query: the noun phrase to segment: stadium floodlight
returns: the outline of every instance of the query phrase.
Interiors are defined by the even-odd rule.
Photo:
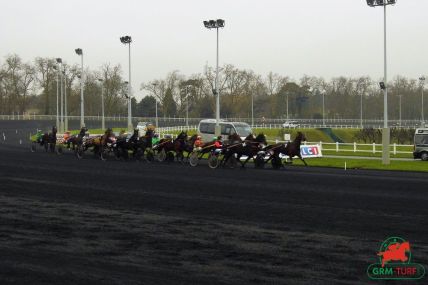
[[[124,37],[120,37],[120,41],[124,44],[129,44],[133,41],[132,40],[131,36],[122,36]]]
[[[131,47],[132,37],[130,36],[121,36],[120,39],[121,43],[126,44],[124,45],[128,44],[129,52],[129,75],[128,94],[128,131],[132,131],[133,127],[132,122],[132,116],[131,111],[132,113],[131,103],[132,105],[131,96],[131,71]]]
[[[372,7],[379,6],[393,5],[396,4],[396,0],[366,0],[368,6]]]
[[[219,28],[223,28],[225,25],[225,20],[221,19],[216,19],[218,20],[213,20],[203,21],[205,27],[209,29],[216,29],[217,35],[216,66],[215,88],[215,90],[213,90],[213,93],[216,98],[216,116],[215,135],[218,136],[221,134],[221,130],[219,122],[220,122],[220,103],[218,85],[219,63]]]
[[[222,19],[217,19],[216,23],[218,27],[224,27],[225,23],[226,22]]]

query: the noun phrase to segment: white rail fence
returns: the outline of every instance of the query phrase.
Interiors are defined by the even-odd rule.
[[[305,142],[305,144],[316,144],[320,145],[322,151],[344,152],[363,153],[372,153],[374,154],[382,152],[382,144],[378,144],[374,143],[370,144],[356,143],[357,142],[349,143],[341,143],[337,142],[333,143],[326,143],[321,141],[319,142]],[[390,153],[395,154],[393,155],[400,154],[411,154],[414,152],[410,151],[402,150],[404,148],[408,148],[412,149],[413,145],[404,145],[393,143],[395,144],[390,144]]]

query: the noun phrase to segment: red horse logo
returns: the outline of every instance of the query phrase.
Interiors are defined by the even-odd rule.
[[[381,256],[382,256],[382,267],[384,267],[385,263],[391,261],[399,261],[404,262],[408,260],[408,258],[405,253],[410,251],[410,246],[409,242],[404,242],[402,243],[396,243],[390,244],[384,252],[380,252],[376,255]]]

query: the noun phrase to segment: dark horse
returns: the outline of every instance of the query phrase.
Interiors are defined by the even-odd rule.
[[[272,164],[273,168],[278,169],[282,166],[282,162],[279,154],[287,155],[290,159],[290,163],[292,163],[293,157],[296,156],[307,166],[307,164],[301,155],[300,148],[302,141],[306,141],[306,137],[302,132],[298,132],[296,138],[291,142],[285,144],[281,143],[271,145],[265,148],[265,151],[271,154],[269,158],[266,162],[272,160]]]
[[[267,143],[265,135],[261,132],[256,138],[252,133],[246,137],[243,142],[240,137],[235,134],[229,136],[229,145],[224,146],[224,156],[222,160],[221,164],[226,164],[236,153],[236,157],[241,163],[241,167],[245,169],[245,164],[251,159],[258,154],[258,152],[262,150]],[[247,159],[243,162],[240,161],[241,156],[247,156]]]
[[[43,145],[47,153],[48,149],[52,152],[56,151],[55,150],[56,143],[57,137],[56,139],[57,130],[56,126],[53,126],[52,129],[53,130],[49,133],[44,133],[41,139],[40,145]]]
[[[187,132],[183,131],[177,136],[177,138],[176,139],[166,138],[160,140],[156,147],[158,154],[164,153],[166,156],[165,158],[169,161],[170,161],[174,160],[174,156],[171,152],[175,152],[175,156],[179,161],[183,162],[184,158],[183,152],[184,152],[186,146],[187,136]]]
[[[187,154],[186,158],[188,161],[191,154],[193,151],[195,142],[197,139],[198,135],[196,134],[195,134],[190,137],[190,138],[185,141],[184,150]]]
[[[86,134],[88,130],[86,127],[82,127],[79,132],[78,134],[70,136],[64,143],[65,143],[68,149],[70,149],[70,146],[73,151],[74,151],[79,144],[80,143],[81,143]]]
[[[154,131],[151,129],[146,130],[145,136],[139,137],[139,133],[138,129],[135,129],[133,135],[128,139],[125,137],[119,137],[116,143],[119,151],[120,156],[124,157],[125,159],[128,158],[128,151],[132,151],[132,157],[138,159],[142,159],[147,149],[152,149],[152,139],[154,135]],[[152,162],[153,158],[153,153],[147,153],[147,160]]]

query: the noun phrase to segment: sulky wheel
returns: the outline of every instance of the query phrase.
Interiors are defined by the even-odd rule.
[[[229,168],[233,168],[232,169],[236,167],[237,165],[237,157],[236,159],[235,155],[232,155],[226,162],[224,166]]]
[[[198,153],[196,152],[192,152],[189,158],[189,164],[193,167],[197,166],[199,161]]]
[[[176,155],[177,161],[183,163],[184,163],[184,154],[182,152],[178,152]]]
[[[58,155],[62,155],[63,153],[63,149],[62,145],[58,145],[56,148],[56,152]]]
[[[260,169],[264,168],[265,163],[264,154],[258,154],[255,159],[254,162],[256,168],[262,168]]]
[[[282,165],[282,162],[280,157],[278,156],[274,156],[272,159],[272,163],[271,161],[273,169],[280,169]]]
[[[147,152],[146,157],[145,157],[147,162],[153,162],[155,157],[154,156],[153,150],[152,152],[151,150]]]
[[[170,151],[166,153],[166,156],[165,161],[170,162],[168,163],[173,162],[174,162],[174,153]]]
[[[161,151],[157,153],[156,159],[160,162],[161,162],[165,161],[166,157],[166,153],[164,149],[161,150]]]
[[[218,167],[220,162],[218,156],[216,155],[210,155],[208,159],[208,166],[212,169],[216,169]]]
[[[30,149],[32,153],[33,152],[36,152],[37,146],[37,142],[32,142],[31,145]]]
[[[102,161],[106,161],[108,156],[108,152],[107,148],[101,148],[99,154],[99,156]]]
[[[75,154],[78,159],[82,159],[84,154],[84,152],[83,145],[77,145],[75,149]]]

